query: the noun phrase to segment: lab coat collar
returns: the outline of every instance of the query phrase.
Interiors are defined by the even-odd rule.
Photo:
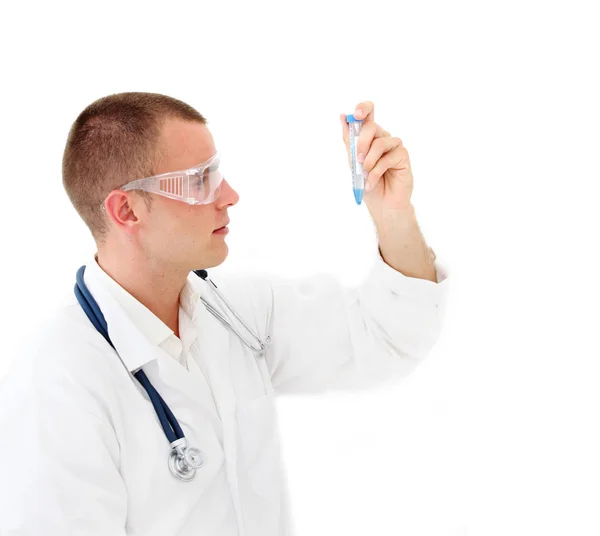
[[[97,253],[86,264],[84,279],[87,286],[99,305],[106,319],[110,338],[128,370],[134,372],[149,362],[157,358],[158,354],[165,351],[158,346],[174,332],[167,325],[124,289],[103,270],[97,262]],[[198,314],[198,309],[203,307],[200,301],[202,281],[191,271],[180,294],[180,306],[194,322]],[[139,319],[135,323],[132,318]]]

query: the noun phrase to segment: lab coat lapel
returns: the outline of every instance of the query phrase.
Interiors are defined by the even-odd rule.
[[[212,418],[214,417],[214,406],[206,402],[200,394],[200,390],[203,386],[193,379],[189,373],[162,348],[151,343],[118,307],[107,309],[106,315],[110,336],[120,356],[132,375],[141,367],[157,390],[161,392],[160,386],[156,383],[157,379],[174,389],[185,393],[187,405],[190,399],[200,406],[201,411]],[[135,380],[139,388],[145,393],[143,387]],[[158,378],[155,376],[158,370]]]
[[[200,300],[197,305],[194,321],[198,330],[198,337],[195,343],[202,359],[196,362],[199,368],[203,371],[206,382],[199,382],[197,376],[191,373],[165,353],[165,358],[158,360],[159,373],[162,381],[174,388],[178,388],[187,396],[202,406],[204,410],[208,410],[213,418],[216,410],[219,418],[223,415],[223,411],[228,412],[234,403],[229,372],[229,353],[230,349],[229,330],[205,308]],[[214,301],[206,296],[207,291],[203,291],[203,298],[214,306]],[[190,359],[195,357],[190,353]]]
[[[102,287],[94,286],[94,296],[102,310],[107,323],[109,335],[122,361],[140,390],[145,394],[145,390],[132,375],[140,368],[146,373],[157,390],[161,391],[159,384],[155,384],[156,380],[163,382],[174,390],[183,394],[182,407],[190,406],[203,413],[207,417],[215,419],[215,406],[209,388],[198,381],[197,377],[186,370],[170,355],[162,348],[151,343],[110,295]],[[223,354],[227,355],[223,332],[211,326],[207,327],[202,319],[198,325],[200,350],[209,362]],[[202,313],[205,309],[201,301],[198,306],[199,318],[203,318]],[[216,378],[221,378],[222,374],[217,373]],[[214,383],[211,377],[207,382]]]
[[[157,357],[155,365],[159,381],[178,393],[180,399],[172,409],[175,413],[175,407],[179,408],[188,408],[195,413],[201,412],[204,417],[213,420],[218,420],[215,406],[209,388],[193,374],[188,371],[170,355],[165,351],[157,347],[160,353]],[[155,385],[156,389],[160,391],[159,385]],[[170,404],[169,399],[166,403]]]

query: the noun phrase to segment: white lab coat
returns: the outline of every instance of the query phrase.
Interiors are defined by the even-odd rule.
[[[264,358],[255,358],[252,352],[198,301],[200,296],[231,318],[214,296],[210,285],[191,272],[180,298],[197,305],[195,319],[206,381],[203,385],[166,352],[149,341],[107,291],[86,278],[93,258],[87,264],[85,281],[103,313],[119,356],[90,323],[70,287],[69,305],[62,306],[27,339],[8,376],[0,384],[0,535],[159,536],[287,536],[295,534],[290,514],[287,480],[282,466],[274,396],[287,393],[320,393],[330,390],[361,390],[399,379],[414,370],[438,340],[448,288],[446,267],[436,259],[438,283],[404,276],[386,264],[377,251],[370,274],[358,287],[344,287],[331,275],[319,274],[299,279],[270,276],[219,276],[214,282],[240,315],[264,339],[268,332],[273,339]],[[192,482],[177,481],[166,465],[170,447],[145,391],[131,373],[141,366],[179,421],[190,445],[201,449],[206,461]]]

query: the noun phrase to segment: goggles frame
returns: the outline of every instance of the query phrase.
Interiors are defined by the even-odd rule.
[[[193,205],[207,204],[215,201],[219,196],[222,183],[225,175],[219,170],[220,162],[220,151],[217,150],[209,159],[191,168],[170,172],[133,180],[118,188],[121,191],[142,190]],[[195,189],[190,186],[190,182],[196,180],[200,177],[204,180],[206,169],[212,174],[219,173],[218,181],[210,193],[201,202],[191,194]],[[105,210],[104,201],[101,208]],[[215,169],[210,170],[211,166]],[[211,176],[207,177],[210,181]]]

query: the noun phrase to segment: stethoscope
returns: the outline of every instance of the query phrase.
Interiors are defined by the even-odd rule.
[[[186,439],[179,423],[166,403],[150,382],[143,370],[139,369],[134,374],[148,394],[156,412],[161,425],[172,449],[169,455],[168,464],[173,475],[183,481],[189,481],[193,479],[197,470],[204,465],[204,456],[198,448],[188,446]],[[260,338],[246,323],[230,305],[207,274],[207,270],[194,270],[195,274],[211,284],[217,296],[246,329],[258,342],[258,348],[247,342],[233,325],[218,311],[201,297],[202,301],[208,310],[239,337],[241,341],[253,351],[257,357],[264,357],[265,347],[271,343],[271,336],[267,336],[264,343]],[[99,332],[116,351],[114,346],[108,335],[107,324],[103,314],[84,282],[83,276],[85,269],[85,265],[79,268],[76,274],[76,283],[74,290],[78,301],[91,322]]]

